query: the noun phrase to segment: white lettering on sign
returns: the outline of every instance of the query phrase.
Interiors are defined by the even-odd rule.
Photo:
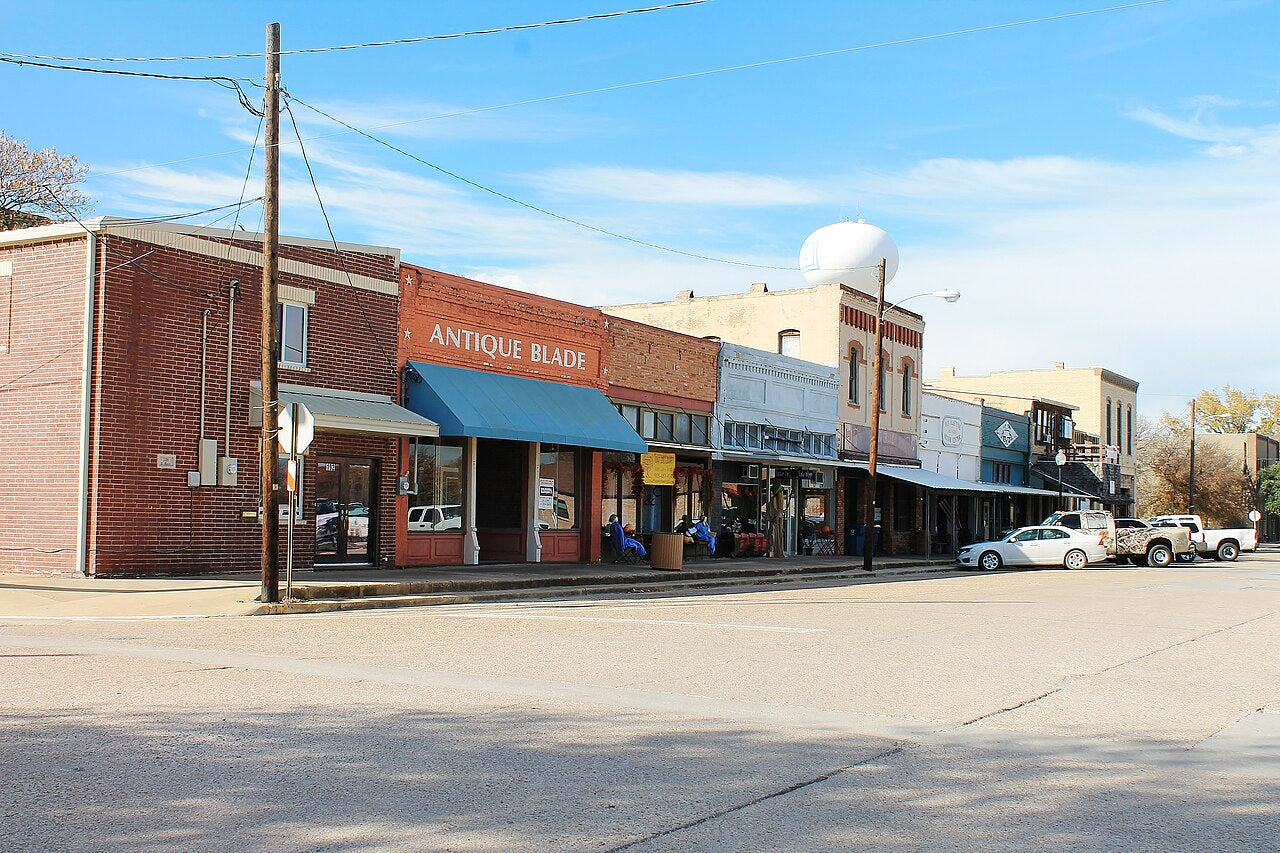
[[[960,445],[963,438],[963,423],[960,418],[952,416],[945,416],[942,421],[942,442],[944,446],[953,447]]]
[[[491,358],[501,358],[549,365],[571,370],[587,371],[587,353],[579,350],[536,342],[528,342],[526,358],[526,342],[521,339],[453,327],[436,323],[430,337],[430,342],[444,346],[483,354]]]

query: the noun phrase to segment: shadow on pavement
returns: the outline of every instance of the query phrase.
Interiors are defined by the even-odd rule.
[[[612,711],[578,715],[546,710],[529,701],[478,712],[393,711],[361,703],[334,709],[301,705],[276,712],[230,710],[192,713],[162,707],[104,715],[74,708],[36,718],[14,713],[0,714],[1,848],[169,851],[207,849],[304,850],[814,850],[1176,850],[1277,850],[1280,785],[1271,780],[1229,778],[1209,768],[1190,773],[1161,742],[1088,750],[1057,739],[979,734],[897,749],[891,741],[760,728],[709,720]]]

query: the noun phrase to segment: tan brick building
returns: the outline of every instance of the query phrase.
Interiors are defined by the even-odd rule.
[[[1060,361],[1051,369],[1007,370],[978,375],[959,375],[954,368],[943,368],[936,379],[927,384],[929,391],[969,400],[983,400],[988,404],[1012,411],[1036,413],[1042,410],[1046,417],[1070,417],[1071,438],[1068,454],[1072,460],[1088,464],[1105,484],[1116,478],[1116,498],[1132,504],[1136,461],[1133,439],[1137,413],[1138,382],[1108,369],[1098,367],[1070,368]],[[1061,423],[1033,422],[1033,427],[1062,438]],[[1058,401],[1066,406],[1055,416],[1053,406],[1040,406],[1043,401]],[[1040,442],[1049,450],[1054,442]],[[1067,416],[1068,406],[1075,409]]]

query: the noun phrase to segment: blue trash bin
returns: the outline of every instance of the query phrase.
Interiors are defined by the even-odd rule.
[[[852,529],[853,543],[853,547],[851,553],[855,556],[864,556],[866,524],[859,524]]]

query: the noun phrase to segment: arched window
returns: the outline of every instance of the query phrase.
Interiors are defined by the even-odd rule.
[[[901,407],[902,414],[909,417],[912,413],[913,371],[913,366],[910,360],[904,359],[902,363],[902,384]]]
[[[857,345],[851,345],[849,353],[849,369],[848,402],[856,404],[860,403],[862,363],[861,352]]]
[[[779,332],[778,339],[778,352],[782,355],[799,358],[800,356],[800,332],[795,329],[789,329]]]
[[[1109,397],[1106,402],[1105,420],[1106,424],[1105,440],[1107,445],[1111,445],[1113,437],[1112,430],[1112,402]]]

